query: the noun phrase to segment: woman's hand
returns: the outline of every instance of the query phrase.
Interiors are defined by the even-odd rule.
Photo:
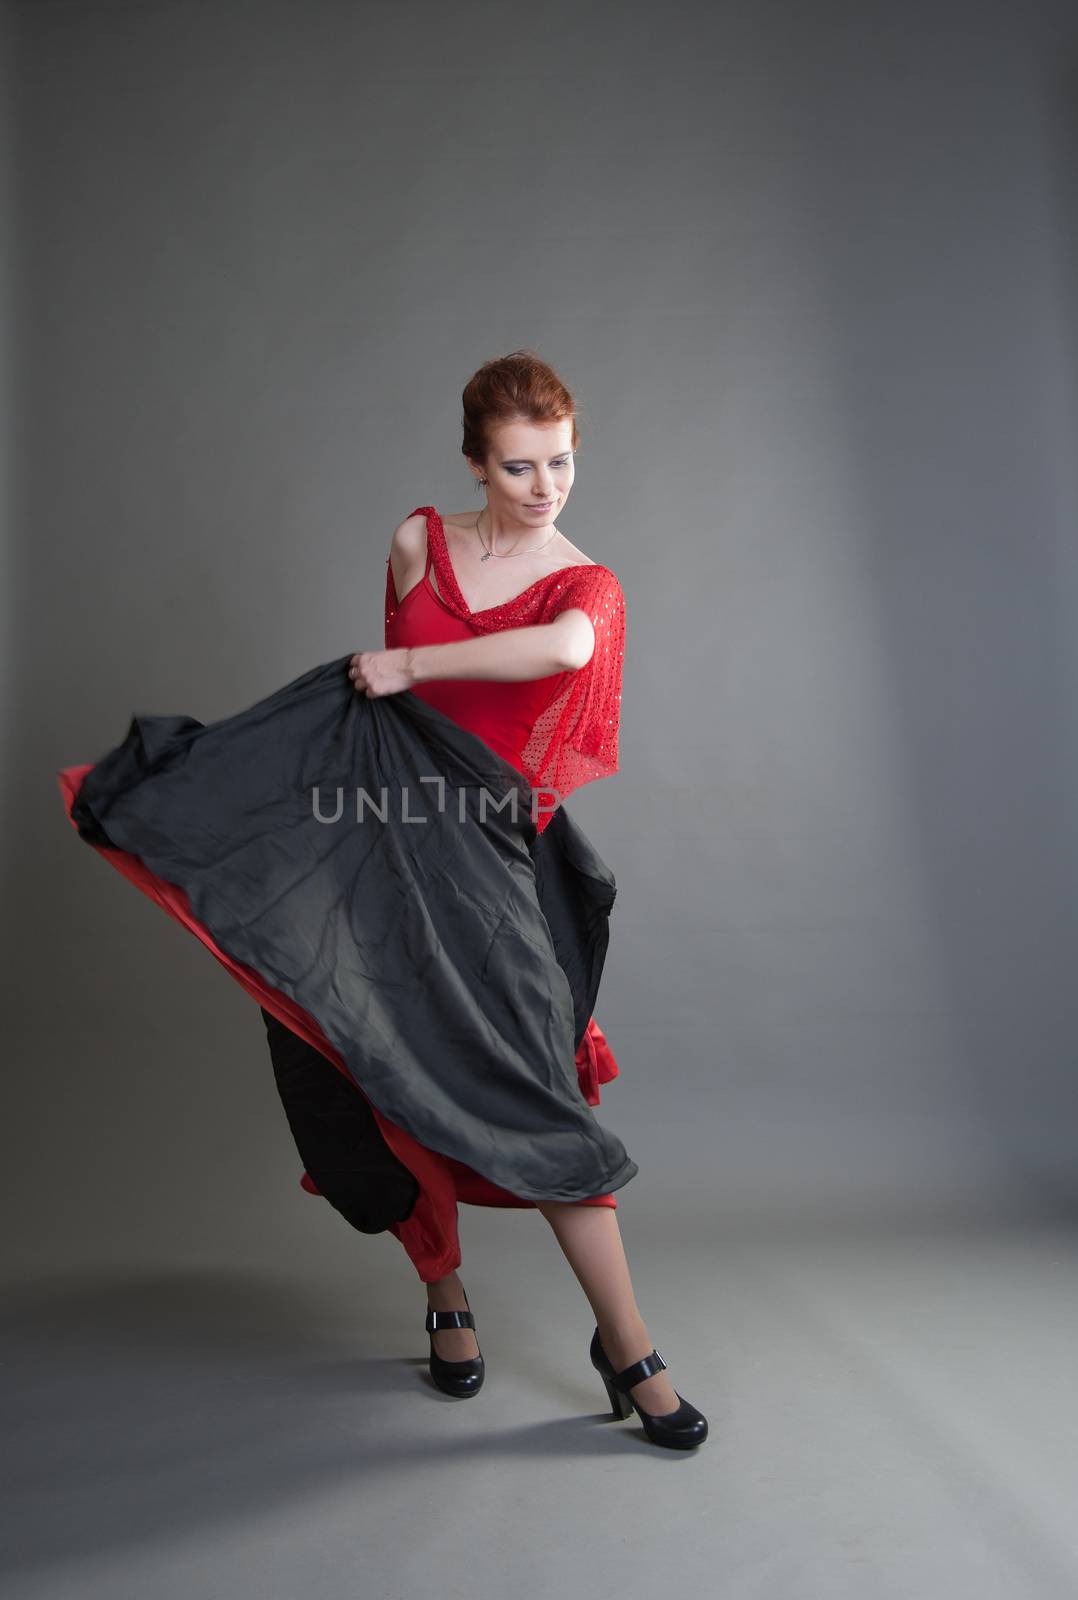
[[[409,648],[397,648],[388,650],[357,652],[349,662],[349,675],[357,692],[365,693],[368,698],[376,698],[410,689],[415,680],[410,662],[411,652]]]

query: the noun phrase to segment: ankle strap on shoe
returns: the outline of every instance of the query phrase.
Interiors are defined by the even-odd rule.
[[[449,1310],[436,1310],[432,1308],[428,1308],[425,1326],[427,1332],[435,1331],[442,1328],[475,1328],[475,1321],[474,1314],[469,1311]]]
[[[621,1392],[626,1392],[636,1384],[662,1370],[666,1369],[667,1364],[657,1350],[653,1349],[650,1354],[627,1367],[613,1377],[614,1386]]]

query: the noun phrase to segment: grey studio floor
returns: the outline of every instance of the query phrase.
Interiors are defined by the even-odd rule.
[[[489,1370],[480,1395],[453,1401],[431,1387],[420,1286],[396,1241],[324,1229],[319,1246],[296,1260],[108,1268],[65,1278],[25,1277],[4,1296],[5,1597],[335,1597],[588,1597],[703,1593],[733,1597],[1063,1597],[1078,1593],[1075,1236],[1066,1230],[989,1218],[892,1224],[717,1227],[714,1215],[691,1221],[654,1207],[626,1231],[640,1306],[679,1390],[709,1415],[711,1439],[685,1455],[648,1444],[637,1420],[609,1421],[601,1382],[588,1363],[589,1310],[540,1217],[462,1207],[466,1282]]]

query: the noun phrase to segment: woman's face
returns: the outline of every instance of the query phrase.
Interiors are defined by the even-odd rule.
[[[553,524],[564,505],[574,481],[575,467],[571,442],[573,421],[567,418],[555,423],[540,424],[524,421],[503,424],[494,429],[486,463],[480,475],[487,477],[486,494],[491,509],[502,526],[539,529]]]

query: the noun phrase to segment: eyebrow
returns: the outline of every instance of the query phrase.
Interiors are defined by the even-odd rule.
[[[500,460],[500,464],[504,466],[516,464],[535,464],[531,458],[508,458]],[[559,459],[563,456],[571,455],[573,453],[571,448],[556,453],[554,457],[549,458],[550,460]]]

